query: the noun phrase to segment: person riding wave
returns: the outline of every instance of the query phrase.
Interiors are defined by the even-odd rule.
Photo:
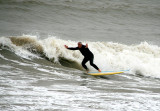
[[[84,45],[80,42],[78,42],[78,47],[68,47],[67,45],[63,45],[66,46],[64,47],[70,50],[79,50],[82,54],[84,57],[83,62],[82,60],[82,65],[86,70],[88,74],[88,72],[89,70],[85,64],[89,61],[90,61],[90,65],[92,66],[100,72],[102,71],[93,63],[94,57],[93,53],[89,50],[88,45],[89,44]]]

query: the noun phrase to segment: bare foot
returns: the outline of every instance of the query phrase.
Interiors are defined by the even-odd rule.
[[[102,70],[98,69],[99,72],[102,72],[100,71]]]
[[[89,71],[87,68],[86,72],[88,73]]]

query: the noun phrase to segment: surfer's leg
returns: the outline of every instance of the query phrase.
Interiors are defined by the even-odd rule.
[[[86,65],[85,66],[86,62],[88,62],[88,59],[84,58],[82,62],[82,65],[87,71],[88,69]]]
[[[94,67],[95,69],[99,70],[99,68],[93,63],[94,57],[94,55],[91,59],[90,57],[90,65]]]

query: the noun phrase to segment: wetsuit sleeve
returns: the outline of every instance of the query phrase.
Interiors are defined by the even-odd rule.
[[[74,48],[72,47],[68,48],[70,50],[78,50],[80,48],[76,47]]]

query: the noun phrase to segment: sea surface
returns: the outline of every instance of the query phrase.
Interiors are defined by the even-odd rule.
[[[0,111],[159,111],[160,107],[160,22],[160,0],[0,0]],[[115,75],[101,76],[93,76],[85,74],[85,71],[81,65],[83,57],[79,51],[75,51],[67,50],[63,45],[67,45],[70,47],[77,47],[77,42],[82,42],[84,45],[88,43],[88,47],[94,53],[94,63],[103,71],[110,71],[129,70],[124,73]],[[87,65],[90,70],[95,72],[96,70],[87,63]]]

